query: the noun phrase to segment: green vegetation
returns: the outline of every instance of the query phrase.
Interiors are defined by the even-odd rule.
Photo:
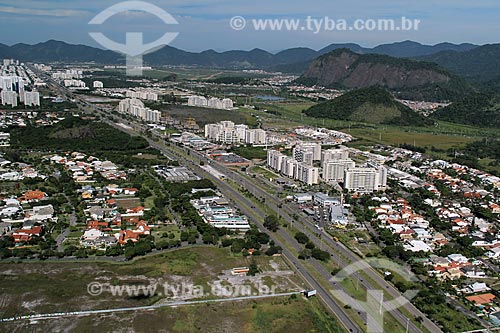
[[[279,221],[277,216],[275,215],[269,215],[265,217],[264,222],[264,227],[274,232],[276,232],[279,228]]]
[[[23,128],[13,129],[11,132],[11,145],[17,149],[25,149],[77,151],[87,152],[104,151],[132,151],[143,150],[149,146],[146,140],[140,137],[132,137],[107,125],[100,122],[82,119],[75,117],[68,117],[55,125],[50,127],[38,127],[30,126]]]
[[[447,303],[445,297],[440,289],[433,290],[433,288],[421,290],[418,294],[412,301],[418,308],[431,317],[436,324],[442,325],[444,332],[463,332],[481,328],[481,325],[475,320],[462,314],[458,315],[457,310],[453,305]]]
[[[417,126],[430,125],[429,121],[412,110],[396,101],[390,93],[384,89],[379,87],[372,87],[351,91],[333,100],[322,103],[314,106],[305,111],[308,116],[317,117],[330,118],[340,120],[348,120],[380,124],[389,124],[407,126]]]
[[[225,120],[229,120],[234,122],[237,124],[246,124],[253,127],[257,125],[256,119],[249,113],[236,110],[236,111],[202,108],[179,106],[159,106],[159,108],[170,116],[177,119],[182,120],[186,118],[194,118],[199,126],[203,126],[209,123],[216,123]]]
[[[33,330],[42,331],[66,331],[89,332],[98,331],[107,332],[116,331],[118,327],[124,327],[135,332],[142,333],[157,332],[192,333],[201,331],[212,332],[222,332],[231,331],[245,333],[261,332],[272,333],[288,332],[293,333],[313,332],[340,333],[344,331],[334,318],[323,310],[319,301],[314,299],[306,300],[300,297],[286,297],[243,302],[205,304],[158,309],[153,311],[117,313],[110,316],[95,316],[60,318],[52,320],[43,320],[33,324],[28,321],[2,324],[2,328],[8,332]]]
[[[250,160],[255,159],[267,159],[267,151],[266,151],[261,147],[244,146],[240,146],[238,147],[234,147],[230,150],[238,155]]]
[[[416,99],[435,100],[455,100],[471,89],[468,83],[436,64],[431,62],[417,61],[405,58],[399,58],[377,54],[357,54],[348,49],[343,48],[335,50],[320,57],[313,61],[309,68],[297,82],[307,85],[313,85],[317,84],[333,88],[362,88],[376,86],[382,86],[390,89],[400,97]]]
[[[432,116],[440,120],[470,125],[496,128],[500,127],[500,96],[486,93],[474,93],[467,96],[461,100],[439,110],[434,113]]]

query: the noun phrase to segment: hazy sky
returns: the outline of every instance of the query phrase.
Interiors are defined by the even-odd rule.
[[[125,32],[144,32],[146,41],[153,41],[168,31],[179,32],[179,37],[170,45],[184,49],[196,51],[211,49],[219,50],[260,48],[275,51],[290,47],[303,46],[319,49],[331,43],[355,42],[365,46],[410,39],[430,45],[446,41],[457,43],[468,42],[479,44],[500,42],[500,1],[496,0],[310,0],[303,1],[291,0],[163,0],[149,0],[169,13],[178,21],[179,25],[166,25],[154,15],[137,12],[127,12],[116,15],[101,26],[89,26],[88,22],[102,10],[121,1],[111,0],[0,0],[0,42],[9,45],[21,42],[30,44],[52,39],[97,46],[88,33],[94,31],[102,32],[116,41],[123,41]],[[323,31],[316,33],[307,30],[291,31],[255,31],[250,23],[253,18],[288,18],[305,20],[307,16],[317,19],[327,16],[334,20],[344,19],[352,22],[357,19],[399,18],[403,16],[421,21],[419,31]],[[238,32],[230,28],[230,19],[234,16],[244,16],[247,20],[247,28]]]

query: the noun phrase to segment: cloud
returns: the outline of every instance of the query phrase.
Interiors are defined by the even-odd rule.
[[[12,14],[26,15],[43,16],[62,17],[66,17],[79,16],[87,14],[89,12],[79,10],[63,9],[44,9],[24,8],[10,7],[4,6],[0,6],[0,12]]]

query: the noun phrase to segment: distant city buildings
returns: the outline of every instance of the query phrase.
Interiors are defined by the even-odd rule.
[[[56,80],[66,80],[79,79],[83,77],[83,73],[81,70],[69,69],[64,72],[57,72],[52,74],[52,78]]]
[[[19,103],[25,104],[26,107],[31,106],[40,106],[40,96],[36,89],[38,87],[46,84],[28,67],[16,60],[12,59],[4,59],[0,64],[0,76],[1,104],[4,106],[8,105],[12,107],[17,107]]]
[[[125,93],[127,98],[132,98],[150,101],[158,101],[159,97],[157,93],[146,90],[129,90]]]
[[[71,79],[68,79],[64,80],[64,86],[67,87],[80,88],[84,89],[87,88],[85,82],[81,80]]]
[[[93,88],[99,89],[104,88],[104,86],[103,82],[99,81],[93,81]]]
[[[221,100],[217,98],[213,97],[209,99],[206,98],[202,96],[190,96],[188,99],[188,106],[202,107],[206,107],[216,109],[231,109],[235,106],[232,100],[226,98]]]

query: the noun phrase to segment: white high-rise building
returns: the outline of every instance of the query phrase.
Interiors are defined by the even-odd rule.
[[[208,106],[208,102],[206,98],[202,96],[190,96],[188,99],[188,105],[191,106],[202,107],[206,107]]]
[[[355,166],[355,161],[348,159],[341,159],[337,160],[326,160],[322,165],[322,179],[325,181],[343,181],[344,179],[346,169],[353,169]]]
[[[118,106],[118,111],[121,113],[126,113],[150,123],[157,123],[161,122],[161,112],[159,111],[150,109],[145,107],[143,102],[138,99],[133,98],[131,99],[125,99],[120,102]]]
[[[9,76],[0,76],[0,88],[4,91],[12,91],[14,90],[13,87],[16,82],[17,84],[17,77]]]
[[[67,79],[69,80],[64,80],[64,83],[65,87],[85,88],[86,88],[86,84],[84,81],[72,79]]]
[[[321,159],[321,145],[320,143],[312,142],[301,142],[294,147],[294,154],[295,156],[295,151],[309,151],[313,153],[313,160],[316,161],[320,161]]]
[[[205,107],[207,107],[217,109],[232,109],[233,107],[233,101],[229,99],[225,99],[221,100],[217,98],[213,97],[212,97],[208,99],[202,96],[190,96],[188,99],[188,106]]]
[[[226,98],[222,100],[222,108],[225,109],[232,109],[234,106],[234,104],[232,100],[227,98]]]
[[[319,168],[310,166],[303,163],[298,162],[294,159],[283,154],[275,150],[268,150],[268,154],[267,165],[274,170],[284,175],[289,177],[300,181],[310,185],[317,184],[319,181]]]
[[[222,121],[215,124],[205,124],[205,137],[209,140],[226,144],[232,144],[244,142],[246,141],[247,133],[249,130],[247,125],[242,124],[236,125],[231,121]]]
[[[104,86],[103,82],[99,81],[93,81],[93,88],[99,89],[100,88],[104,88]]]
[[[276,150],[268,150],[267,155],[267,165],[274,170],[278,172],[282,172],[283,161],[288,157]]]
[[[349,158],[349,154],[347,150],[348,149],[344,149],[340,148],[338,149],[330,149],[322,151],[321,155],[321,159],[322,163],[333,160],[345,160]]]
[[[216,98],[210,98],[208,101],[208,107],[210,108],[219,109],[223,109],[222,101],[220,99]]]
[[[2,90],[1,95],[2,105],[9,105],[12,107],[17,107],[18,105],[18,97],[17,99],[18,94],[14,91]]]
[[[310,150],[296,149],[294,149],[293,153],[295,161],[302,163],[306,165],[312,166],[314,161],[314,152]]]
[[[235,127],[234,127],[240,141],[244,141],[245,139],[247,129],[248,131],[248,126],[243,124],[238,124],[240,125],[235,125]]]
[[[306,165],[302,163],[299,163],[296,168],[296,179],[309,185],[319,184],[319,168]]]
[[[132,106],[143,108],[145,107],[143,102],[138,99],[125,99],[119,102],[118,111],[122,113],[127,113],[131,111]]]
[[[281,173],[286,176],[292,178],[297,178],[297,168],[299,164],[299,162],[295,161],[293,158],[289,157],[285,157],[285,158],[282,163],[281,168]]]
[[[345,171],[344,183],[344,187],[350,191],[361,192],[372,192],[381,190],[385,190],[387,181],[387,169],[382,166],[373,167],[357,168],[349,169]]]
[[[261,129],[247,129],[245,133],[245,140],[244,140],[246,144],[257,145],[262,145],[266,144],[266,142],[267,136],[265,131]]]
[[[34,91],[32,92],[25,92],[24,95],[24,104],[27,106],[40,106],[40,97],[39,92]]]
[[[385,190],[387,187],[387,175],[388,173],[387,168],[374,162],[368,162],[367,164],[368,166],[373,168],[377,170],[376,178],[377,190]]]

